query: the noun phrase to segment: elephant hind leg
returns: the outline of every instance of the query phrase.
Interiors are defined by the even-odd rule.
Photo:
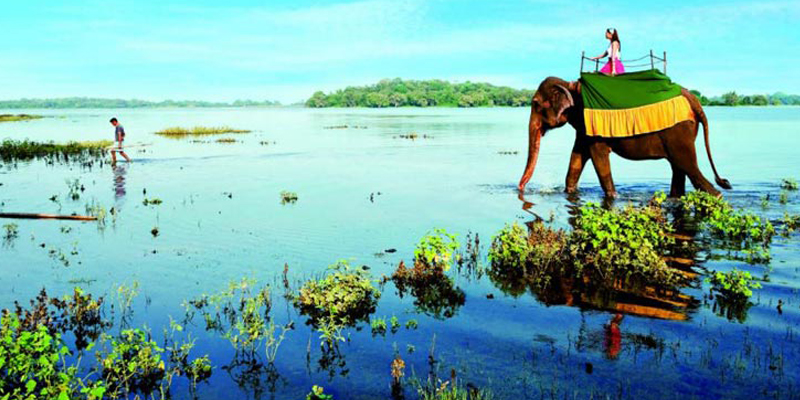
[[[673,163],[672,168],[672,173],[673,171],[670,193],[670,197],[674,198],[678,198],[685,195],[686,177],[686,173],[679,168],[677,168]]]
[[[701,190],[717,196],[721,193],[715,188],[713,184],[704,177],[699,168],[697,161],[694,142],[686,143],[673,143],[669,149],[670,159],[673,169],[673,186],[674,188],[676,177],[676,170],[681,172],[688,177],[696,190]]]

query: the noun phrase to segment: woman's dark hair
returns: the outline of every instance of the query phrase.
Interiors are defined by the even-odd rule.
[[[618,44],[620,52],[621,50],[621,42],[620,42],[617,29],[613,28],[608,28],[606,31],[612,35],[611,39],[610,39],[612,43],[616,41]]]

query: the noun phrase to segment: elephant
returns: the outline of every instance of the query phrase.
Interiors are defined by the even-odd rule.
[[[612,178],[609,155],[612,151],[621,157],[632,160],[648,160],[665,158],[671,163],[672,173],[670,197],[679,197],[685,194],[685,183],[687,176],[695,188],[718,196],[722,194],[700,173],[695,148],[695,142],[699,129],[699,123],[703,124],[706,150],[717,184],[724,189],[731,189],[730,181],[719,177],[711,155],[709,143],[708,121],[699,100],[686,89],[682,89],[682,96],[688,99],[695,119],[681,122],[669,128],[656,132],[621,138],[594,137],[586,135],[584,120],[584,110],[580,81],[568,82],[556,77],[549,77],[542,81],[532,99],[529,123],[529,148],[527,162],[518,187],[520,194],[524,193],[525,187],[533,174],[539,153],[541,140],[547,131],[569,124],[575,129],[576,135],[570,158],[565,187],[566,193],[576,193],[578,182],[587,161],[591,160],[606,197],[613,198],[617,195]]]

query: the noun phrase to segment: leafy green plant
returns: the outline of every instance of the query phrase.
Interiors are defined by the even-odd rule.
[[[800,215],[791,215],[787,212],[785,212],[784,215],[780,221],[781,225],[783,225],[783,234],[788,235],[793,232],[797,230],[800,225]]]
[[[7,162],[27,161],[35,159],[42,159],[49,163],[53,163],[57,161],[69,162],[70,161],[88,161],[100,159],[106,154],[106,148],[112,145],[112,141],[82,142],[70,142],[66,144],[57,144],[52,142],[46,143],[27,141],[16,141],[7,139],[0,144],[0,162]]]
[[[488,258],[493,268],[503,267],[504,268],[523,269],[527,264],[529,254],[533,251],[532,246],[529,241],[528,231],[524,228],[515,222],[513,224],[505,226],[497,235],[493,237],[491,246],[488,253]]]
[[[444,229],[436,228],[423,237],[417,245],[414,254],[415,262],[429,267],[441,269],[443,271],[448,271],[454,260],[455,252],[459,246],[456,236],[448,233]]]
[[[397,317],[393,315],[390,319],[390,324],[392,333],[396,333],[399,329],[401,325],[398,318]]]
[[[206,324],[206,329],[216,331],[229,341],[238,354],[251,358],[263,347],[265,356],[268,363],[274,363],[279,348],[285,337],[286,333],[293,328],[291,322],[285,325],[277,325],[270,315],[272,305],[269,286],[258,286],[256,280],[246,279],[230,283],[227,289],[211,295],[203,295],[186,303],[187,315],[187,320],[191,320],[196,312],[200,312]]]
[[[333,396],[329,394],[324,394],[324,388],[320,386],[314,385],[311,390],[311,392],[307,395],[306,400],[333,400]]]
[[[668,234],[673,230],[663,217],[660,207],[653,206],[641,207],[628,206],[621,210],[606,210],[596,204],[590,203],[580,208],[580,212],[575,221],[575,228],[569,239],[569,250],[575,262],[578,275],[585,269],[595,278],[609,283],[619,279],[627,280],[634,279],[649,283],[665,285],[673,285],[677,283],[680,276],[665,264],[661,257],[675,242]]]
[[[344,327],[352,326],[361,321],[366,321],[374,311],[381,294],[379,290],[374,287],[367,273],[360,269],[352,269],[347,261],[341,260],[329,267],[330,272],[323,278],[306,282],[301,288],[294,301],[294,305],[304,314],[310,317],[308,323],[316,328],[327,341],[344,340],[340,333]]]
[[[122,398],[129,393],[140,393],[146,396],[161,389],[162,381],[166,375],[165,363],[162,357],[164,350],[148,337],[147,333],[139,329],[127,329],[120,332],[119,337],[104,335],[103,340],[109,347],[97,353],[97,360],[101,370],[101,375],[108,388],[106,395],[112,398]]]
[[[731,205],[721,198],[702,192],[692,192],[681,198],[682,207],[700,221],[703,228],[709,231],[712,236],[724,241],[731,248],[743,251],[750,262],[766,262],[770,259],[769,248],[775,229],[771,223],[751,213],[735,210]]]
[[[411,319],[407,321],[405,325],[406,329],[417,329],[418,327],[418,323],[416,319]]]
[[[784,190],[793,191],[797,191],[800,186],[799,186],[797,181],[793,178],[786,178],[782,179],[780,187]]]
[[[779,202],[781,205],[785,205],[788,204],[789,200],[789,196],[787,191],[784,190],[783,189],[779,195]]]
[[[382,336],[386,333],[387,329],[387,324],[385,318],[381,317],[379,318],[375,318],[371,320],[371,330],[373,336],[378,335]]]
[[[153,205],[160,205],[162,204],[162,200],[159,198],[152,198],[150,199],[146,198],[143,200],[143,204],[144,206]]]
[[[751,290],[761,288],[761,284],[753,278],[749,272],[740,270],[734,269],[726,273],[717,271],[713,271],[711,275],[707,280],[712,286],[712,290],[717,292],[728,300],[741,301],[745,301],[754,294]]]

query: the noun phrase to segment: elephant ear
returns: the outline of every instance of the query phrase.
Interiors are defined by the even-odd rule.
[[[555,84],[551,95],[554,100],[553,103],[557,110],[557,115],[556,120],[559,121],[564,111],[570,107],[574,106],[574,101],[572,96],[570,92],[567,88],[559,84]]]

